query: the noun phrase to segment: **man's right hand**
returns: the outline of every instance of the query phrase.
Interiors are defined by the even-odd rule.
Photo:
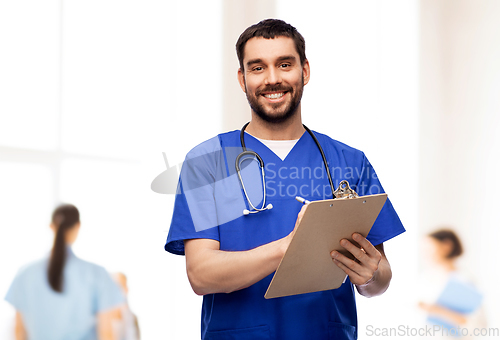
[[[306,206],[304,206],[299,213],[293,231],[288,235],[280,239],[247,251],[221,251],[219,241],[208,239],[192,239],[184,241],[188,278],[195,293],[199,295],[218,293],[228,293],[248,287],[261,280],[275,271],[284,255],[303,216]]]

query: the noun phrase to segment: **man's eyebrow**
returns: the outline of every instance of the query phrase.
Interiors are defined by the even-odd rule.
[[[282,56],[278,58],[278,61],[283,61],[287,60],[294,61],[296,60],[296,57],[292,55],[287,55],[289,56]]]
[[[249,67],[254,64],[261,63],[262,61],[262,59],[258,58],[257,59],[253,59],[248,61],[246,64],[247,67]]]

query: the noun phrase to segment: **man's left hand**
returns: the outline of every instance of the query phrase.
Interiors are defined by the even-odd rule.
[[[334,263],[344,271],[349,276],[351,283],[358,285],[364,285],[369,283],[374,280],[378,270],[382,255],[367,239],[358,233],[353,233],[352,238],[362,247],[360,248],[346,239],[340,240],[340,245],[352,254],[356,260],[353,260],[347,257],[335,250],[331,252],[331,256]]]

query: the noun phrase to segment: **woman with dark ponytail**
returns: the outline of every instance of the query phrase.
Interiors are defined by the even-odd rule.
[[[64,204],[56,208],[52,215],[51,228],[55,233],[53,246],[49,257],[36,262],[21,269],[14,280],[5,299],[16,308],[16,340],[34,340],[38,339],[63,340],[75,339],[90,340],[109,340],[114,339],[112,328],[113,319],[117,313],[117,309],[124,301],[123,295],[118,287],[104,268],[82,260],[75,256],[71,249],[71,245],[76,241],[80,227],[80,215],[78,210],[74,205]]]
[[[62,292],[63,276],[63,272],[66,259],[66,244],[72,244],[75,240],[80,227],[79,211],[75,206],[67,204],[59,206],[53,213],[51,227],[55,233],[54,242],[48,268],[48,280],[50,285],[53,290],[60,293]]]

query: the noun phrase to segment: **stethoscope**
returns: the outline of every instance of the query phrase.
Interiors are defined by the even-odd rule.
[[[244,209],[242,214],[247,215],[252,213],[256,213],[272,209],[274,205],[270,204],[266,204],[266,193],[265,176],[264,163],[259,154],[253,151],[247,150],[244,140],[244,133],[246,128],[250,122],[247,122],[242,128],[240,132],[240,140],[243,150],[236,158],[235,166],[242,189],[249,205],[252,210]],[[263,196],[262,205],[259,209],[253,205],[247,193],[240,171],[241,170],[240,166],[243,161],[250,158],[257,161],[261,170],[263,190]],[[331,189],[333,194],[335,192],[333,183],[326,158],[319,142],[311,130],[303,124],[303,126],[308,133],[312,137],[318,148],[322,157]]]

